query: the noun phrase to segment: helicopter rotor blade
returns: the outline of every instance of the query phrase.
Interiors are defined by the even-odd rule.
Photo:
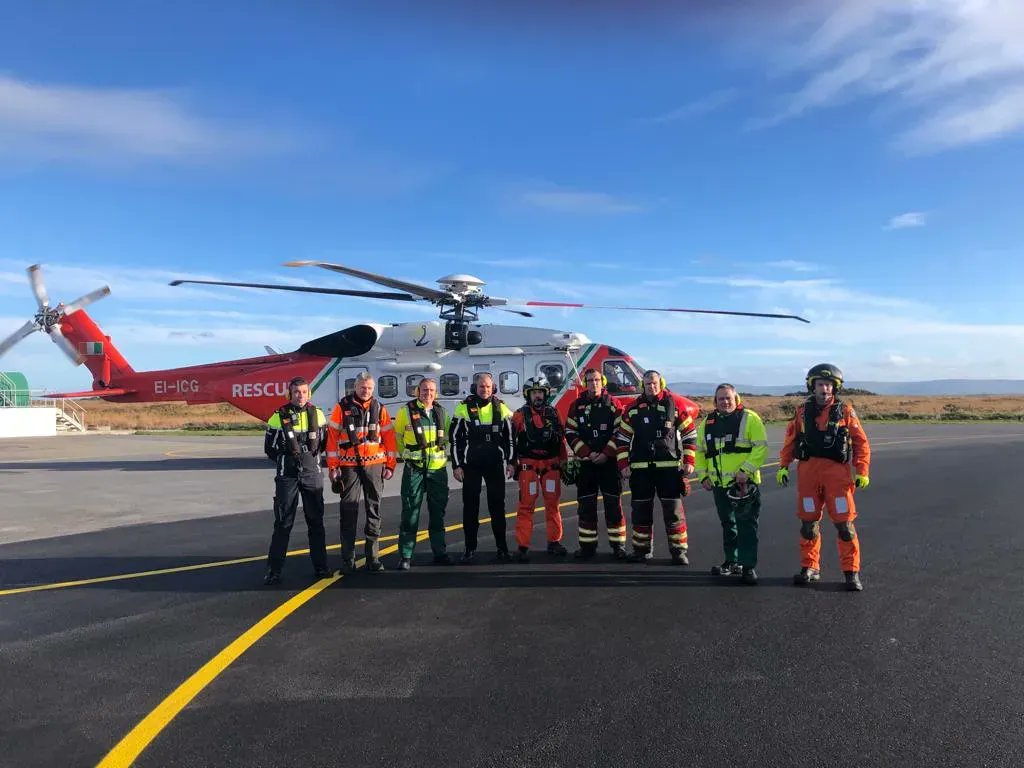
[[[42,309],[49,307],[49,297],[41,273],[41,265],[35,264],[28,267],[26,271],[28,275],[31,288],[36,299],[39,308]]]
[[[388,287],[398,289],[431,301],[438,301],[451,298],[448,293],[432,288],[341,265],[317,261],[292,261],[284,263],[284,266],[296,267],[315,266],[342,274],[359,278]]]
[[[41,330],[38,324],[33,320],[29,320],[23,326],[3,340],[0,344],[0,356],[2,356],[11,348],[26,337],[37,330]]]
[[[111,293],[109,286],[104,286],[80,297],[64,307],[64,315],[70,315],[96,301],[105,297]]]
[[[741,311],[682,308],[611,306],[583,304],[579,303],[540,301],[517,301],[509,302],[522,306],[557,308],[616,310],[666,312],[718,315],[756,317],[779,319],[793,319],[807,324],[811,321],[797,315],[776,313],[765,313]]]
[[[298,286],[219,281],[195,280],[183,279],[171,281],[168,285],[175,286],[186,284],[221,285],[228,286],[280,290],[309,293],[352,296],[358,297],[407,301],[417,301],[416,297],[406,293],[401,293],[366,291]]]
[[[82,355],[78,352],[74,346],[63,334],[59,325],[54,325],[47,331],[53,341],[64,353],[75,366],[80,365],[83,361]]]

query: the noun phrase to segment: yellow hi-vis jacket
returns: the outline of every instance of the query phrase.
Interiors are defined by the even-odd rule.
[[[419,423],[427,448],[427,470],[443,469],[447,463],[447,449],[452,418],[436,402],[432,408],[427,408],[418,398],[415,403],[420,412]],[[419,445],[416,432],[416,425],[410,410],[411,403],[407,403],[398,410],[394,420],[394,428],[399,444],[399,453],[405,463],[423,469],[424,452]],[[442,415],[441,433],[442,445],[438,446],[437,426],[434,422],[434,408],[439,408]]]
[[[737,472],[743,470],[755,484],[761,484],[760,467],[767,457],[768,445],[766,431],[760,415],[740,405],[732,414],[725,415],[714,410],[698,424],[695,464],[695,472],[699,482],[708,477],[715,486],[727,487],[734,479]]]

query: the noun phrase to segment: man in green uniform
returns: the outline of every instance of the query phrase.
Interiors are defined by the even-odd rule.
[[[766,459],[768,446],[765,428],[758,414],[742,405],[739,395],[731,384],[720,384],[715,391],[716,409],[703,419],[698,427],[695,469],[703,488],[712,491],[723,531],[724,563],[711,569],[713,575],[728,575],[741,573],[744,584],[756,585],[757,579],[756,570],[760,505],[760,468]]]
[[[436,402],[437,384],[433,378],[422,378],[417,388],[418,397],[400,409],[395,418],[394,427],[404,465],[401,487],[402,512],[399,536],[400,559],[397,568],[404,571],[409,570],[417,538],[421,508],[425,497],[429,513],[429,538],[435,564],[452,565],[452,560],[446,552],[444,518],[449,495],[446,450],[451,421],[443,407]]]

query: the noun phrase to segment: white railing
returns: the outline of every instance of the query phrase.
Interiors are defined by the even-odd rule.
[[[11,389],[5,390],[0,387],[0,407],[43,407],[56,409],[58,422],[62,419],[72,428],[82,432],[86,432],[86,410],[74,400],[65,398],[52,398],[43,396],[45,390],[37,389]],[[5,379],[10,383],[10,378],[0,374]],[[28,403],[20,406],[19,401]],[[5,383],[0,379],[0,384]]]

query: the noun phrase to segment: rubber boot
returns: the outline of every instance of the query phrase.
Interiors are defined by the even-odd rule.
[[[817,569],[807,567],[803,567],[800,572],[794,575],[793,580],[793,584],[799,586],[807,585],[812,582],[820,581],[820,571]]]
[[[846,571],[844,574],[844,588],[848,591],[863,591],[863,585],[859,577],[859,573],[855,571]]]

